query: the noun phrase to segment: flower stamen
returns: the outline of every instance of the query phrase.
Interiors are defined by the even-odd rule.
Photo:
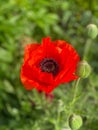
[[[40,67],[42,72],[45,72],[52,73],[54,76],[58,73],[59,67],[58,63],[52,58],[44,58],[40,63]]]

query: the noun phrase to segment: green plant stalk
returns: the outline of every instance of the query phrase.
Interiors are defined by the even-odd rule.
[[[73,85],[74,93],[73,98],[70,104],[69,105],[69,109],[67,121],[67,125],[69,128],[69,118],[72,113],[73,115],[73,111],[74,105],[76,101],[77,94],[78,90],[78,86],[80,79],[79,77],[76,81],[74,87]]]
[[[83,60],[86,60],[88,55],[88,53],[92,43],[91,39],[88,39],[85,45],[84,49]]]
[[[57,119],[55,123],[55,130],[61,130],[59,122],[60,120],[60,114],[61,114],[59,110],[57,114]]]
[[[71,108],[73,106],[76,100],[78,88],[78,84],[79,84],[80,79],[79,77],[75,84],[74,89],[74,94],[73,99],[71,103]]]
[[[69,105],[69,107],[67,108],[70,108],[66,110],[68,110],[67,114],[68,112],[68,117],[67,115],[68,119],[67,117],[66,127],[69,128],[69,116],[74,113],[73,112],[74,105],[76,101],[78,89],[78,86],[80,79],[79,77],[76,81],[74,87],[73,85],[74,93],[73,98]],[[60,123],[59,125],[60,119],[60,113],[61,115],[60,111],[58,111],[56,123],[55,121],[55,130],[61,130]],[[66,115],[66,111],[65,109],[65,113]],[[64,126],[65,126],[65,125],[64,124]]]

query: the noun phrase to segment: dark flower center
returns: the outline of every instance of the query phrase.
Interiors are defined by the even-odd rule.
[[[51,74],[56,75],[58,72],[59,68],[58,64],[54,59],[50,58],[44,58],[40,63],[40,67],[43,72],[53,73]]]

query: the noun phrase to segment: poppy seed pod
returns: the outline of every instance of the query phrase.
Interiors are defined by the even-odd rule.
[[[96,36],[98,35],[98,29],[96,25],[94,24],[89,24],[87,27],[87,33],[89,37],[93,39],[97,37]]]
[[[72,130],[77,130],[82,126],[83,122],[81,116],[73,114],[73,116],[72,114],[69,118],[69,125]]]
[[[81,78],[87,78],[89,75],[91,71],[91,67],[90,66],[87,62],[88,61],[81,61],[77,64],[76,75],[77,75]]]

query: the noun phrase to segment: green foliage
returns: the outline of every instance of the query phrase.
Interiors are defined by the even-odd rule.
[[[42,94],[38,94],[35,90],[30,92],[25,90],[20,82],[20,68],[22,63],[23,57],[23,47],[29,42],[37,41],[41,41],[41,37],[50,36],[53,40],[58,39],[63,39],[67,41],[72,44],[77,50],[81,57],[85,58],[90,64],[92,68],[92,73],[88,78],[84,80],[80,80],[80,84],[78,86],[78,91],[74,105],[71,109],[72,112],[81,115],[83,119],[83,125],[79,130],[98,130],[98,124],[97,126],[98,118],[98,79],[98,53],[98,37],[93,40],[89,39],[86,34],[86,27],[89,23],[93,23],[98,26],[98,0],[74,0],[49,0],[51,1],[43,0],[2,0],[0,3],[0,65],[0,130],[52,130],[56,129],[60,127],[64,130],[68,127],[67,120],[69,116],[70,110],[70,103],[73,97],[73,88],[72,90],[73,83],[68,84],[64,84],[57,88],[53,92],[55,96],[51,103],[44,98],[46,97]]]

